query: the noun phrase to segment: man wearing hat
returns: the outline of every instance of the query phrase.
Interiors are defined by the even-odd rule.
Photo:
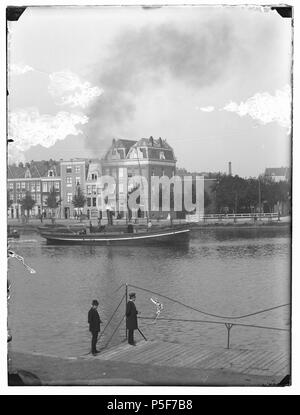
[[[91,347],[91,351],[94,356],[98,353],[101,352],[96,349],[97,340],[98,338],[98,334],[100,331],[100,323],[102,323],[99,314],[97,310],[99,303],[97,300],[93,300],[91,308],[88,313],[88,316],[89,330],[92,334]]]
[[[137,316],[138,312],[135,305],[136,294],[134,293],[130,293],[129,296],[129,301],[127,302],[126,311],[126,327],[128,330],[128,343],[131,345],[135,346],[134,337],[134,329],[138,329]]]

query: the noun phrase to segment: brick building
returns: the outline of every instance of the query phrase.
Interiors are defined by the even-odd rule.
[[[23,163],[8,165],[7,168],[7,183],[8,197],[12,202],[12,203],[8,210],[8,217],[19,219],[24,212],[22,212],[21,201],[25,196],[28,192],[32,198],[36,202],[30,213],[31,216],[36,217],[40,216],[42,212],[47,212],[47,206],[46,201],[52,187],[57,193],[57,200],[60,200],[60,188],[61,184],[60,171],[60,166],[58,162],[51,160],[49,161],[32,161],[24,165]]]

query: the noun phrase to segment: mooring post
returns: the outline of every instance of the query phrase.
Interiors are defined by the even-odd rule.
[[[231,348],[230,347],[230,331],[233,325],[232,323],[225,323],[225,325],[227,329],[227,349]]]
[[[126,317],[126,313],[128,298],[128,285],[126,282],[125,287],[125,315]],[[126,320],[125,323],[125,337],[127,340],[127,333]]]

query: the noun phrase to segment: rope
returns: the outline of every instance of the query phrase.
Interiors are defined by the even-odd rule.
[[[290,305],[290,303],[284,304],[266,309],[251,313],[239,316],[226,316],[218,315],[210,313],[204,311],[185,304],[179,301],[180,300],[175,300],[169,297],[153,291],[139,287],[134,285],[128,284],[128,286],[130,285],[131,287],[139,289],[150,293],[155,294],[161,297],[163,297],[169,300],[179,304],[185,307],[193,310],[205,315],[218,318],[231,319],[239,319],[247,317],[252,316],[280,308],[286,306]]]
[[[157,320],[184,322],[195,322],[204,323],[223,324],[227,324],[219,321],[205,320],[183,319],[164,318],[160,318]],[[248,324],[236,323],[232,323],[233,325],[240,326],[258,328],[274,330],[281,331],[289,331],[289,329],[279,328],[276,327],[260,326]],[[138,318],[140,319],[151,320],[153,319],[150,317],[142,317],[142,316]]]
[[[119,323],[114,331],[112,335],[105,346],[104,347],[105,350],[112,339],[118,328],[119,328],[125,317],[126,316],[123,316]]]
[[[122,303],[124,298],[125,298],[125,294],[124,294],[121,299],[121,300],[118,305],[114,312],[113,313],[107,324],[105,326],[103,330],[99,336],[97,342],[98,344],[98,342],[103,335],[106,329],[110,323],[116,313],[118,309]]]

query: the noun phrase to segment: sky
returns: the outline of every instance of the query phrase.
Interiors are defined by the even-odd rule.
[[[9,162],[80,157],[100,158],[114,138],[138,140],[143,137],[162,137],[173,147],[178,167],[185,167],[188,171],[227,172],[231,160],[233,173],[245,177],[259,176],[268,167],[290,166],[291,140],[291,72],[292,40],[291,19],[285,19],[267,7],[246,7],[188,6],[147,9],[137,6],[125,7],[28,7],[18,22],[9,22],[8,49],[8,134],[15,142],[9,146]]]

